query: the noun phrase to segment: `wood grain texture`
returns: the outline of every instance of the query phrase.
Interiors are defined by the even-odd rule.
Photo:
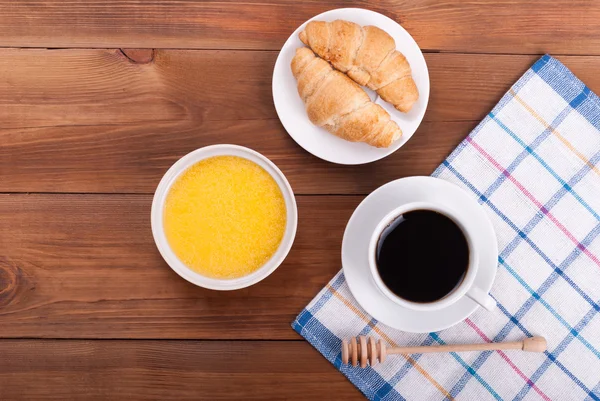
[[[0,193],[0,213],[0,400],[217,399],[248,400],[363,399],[363,395],[309,345],[298,337],[289,323],[340,268],[340,249],[344,225],[365,194],[394,178],[429,174],[498,101],[503,94],[543,52],[556,55],[593,90],[600,91],[600,8],[592,1],[559,0],[550,2],[502,0],[455,1],[419,0],[301,0],[143,0],[36,0],[26,1],[0,0]],[[367,7],[392,17],[410,32],[424,51],[430,71],[432,92],[424,124],[404,148],[382,161],[364,166],[338,166],[318,160],[295,144],[278,122],[271,98],[271,76],[278,49],[299,24],[319,13],[336,7]],[[216,143],[236,143],[254,148],[272,159],[284,171],[297,194],[344,194],[352,196],[298,196],[299,224],[295,245],[283,265],[266,280],[250,288],[226,293],[204,290],[184,281],[168,268],[153,244],[149,219],[152,192],[166,169],[177,159],[195,148]],[[75,194],[26,194],[22,192],[63,192]]]
[[[199,127],[182,128],[164,125],[47,127],[41,128],[0,130],[0,192],[153,193],[163,174],[178,158],[200,147],[217,143],[231,143],[247,146],[269,157],[284,172],[296,194],[366,194],[390,180],[413,175],[429,175],[475,126],[477,122],[424,123],[408,144],[396,153],[377,163],[357,166],[342,166],[320,160],[297,145],[287,134],[277,120],[203,122]]]
[[[155,53],[155,49],[119,49],[131,62],[138,64],[146,64],[152,62],[154,59]]]
[[[168,124],[181,128],[199,127],[206,121],[277,119],[272,97],[272,73],[277,53],[264,51],[206,51],[156,50],[152,63],[142,64],[134,63],[119,50],[91,49],[44,50],[40,49],[0,49],[0,128],[30,128],[54,126],[91,125],[145,125]],[[538,56],[526,56],[428,54],[426,58],[431,76],[431,97],[425,121],[479,121]],[[564,61],[582,71],[582,79],[589,78],[589,86],[600,85],[600,77],[593,72],[600,66],[600,57],[568,57]]]
[[[105,341],[2,340],[0,344],[2,359],[0,366],[0,395],[3,401],[44,399],[49,400],[115,400],[119,399],[202,400],[298,400],[325,399],[326,394],[335,394],[335,399],[364,400],[359,391],[307,343],[296,341],[251,341],[220,342],[192,341]]]
[[[365,194],[391,179],[412,175],[428,175],[488,112],[510,86],[538,58],[533,56],[515,56],[427,54],[432,83],[431,100],[424,124],[404,148],[382,161],[370,165],[349,167],[323,162],[304,151],[287,135],[277,119],[272,103],[270,78],[276,52],[156,51],[152,63],[135,64],[118,50],[56,50],[0,49],[0,161],[0,192],[47,192],[152,193],[165,170],[178,158],[199,147],[216,143],[235,143],[251,147],[271,158],[287,175],[295,191],[300,194]],[[600,76],[594,72],[600,67],[600,57],[576,57],[560,58],[593,89],[600,88]]]
[[[354,209],[363,198],[358,196],[310,196],[298,198],[299,225],[295,243],[285,262],[269,277],[257,285],[233,292],[221,292],[202,289],[187,282],[174,273],[161,258],[153,242],[150,226],[151,195],[8,195],[0,195],[0,326],[0,338],[161,338],[184,339],[299,339],[290,326],[294,318],[341,268],[340,253],[343,230]]]
[[[441,2],[434,0],[365,0],[323,2],[316,0],[298,2],[291,0],[209,1],[168,1],[154,0],[135,2],[123,0],[101,1],[82,1],[41,0],[22,2],[2,0],[0,4],[0,46],[26,47],[177,48],[279,49],[287,38],[302,22],[326,10],[341,7],[366,7],[385,14],[399,22],[411,33],[422,48],[426,50],[461,52],[537,54],[547,52],[559,54],[600,54],[600,9],[593,2],[563,0],[547,2],[502,0],[462,1]]]

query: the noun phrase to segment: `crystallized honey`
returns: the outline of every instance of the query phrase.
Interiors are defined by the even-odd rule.
[[[189,168],[178,177],[168,193],[164,210],[164,229],[169,245],[178,258],[191,269],[205,276],[221,279],[237,278],[255,271],[272,257],[282,240],[286,225],[286,207],[282,192],[273,177],[258,165],[244,158],[233,156],[217,156],[200,161]]]

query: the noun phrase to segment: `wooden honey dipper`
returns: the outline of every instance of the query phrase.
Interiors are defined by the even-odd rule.
[[[387,348],[384,342],[380,340],[377,342],[371,337],[359,336],[358,340],[354,337],[349,340],[344,339],[342,342],[342,363],[347,364],[350,360],[353,366],[357,366],[360,361],[360,367],[366,367],[368,362],[372,367],[378,362],[383,363],[388,355],[393,354],[407,354],[424,353],[447,352],[456,352],[498,350],[515,349],[531,352],[545,352],[547,345],[545,337],[537,336],[527,338],[521,341],[492,343],[468,344],[401,347]]]

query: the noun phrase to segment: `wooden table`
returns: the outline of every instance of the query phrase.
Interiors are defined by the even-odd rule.
[[[429,174],[493,106],[516,79],[545,51],[556,55],[593,89],[600,89],[600,7],[593,1],[519,1],[489,0],[444,2],[420,0],[333,1],[289,0],[160,1],[0,0],[0,333],[0,399],[253,399],[363,399],[358,391],[290,328],[291,321],[340,268],[341,237],[348,218],[366,194],[394,178]],[[353,167],[325,163],[302,150],[285,132],[277,118],[271,98],[271,75],[278,50],[291,32],[304,20],[327,9],[352,6],[372,8],[397,20],[412,34],[424,51],[431,75],[431,99],[424,123],[406,146],[381,162]],[[202,290],[182,280],[163,262],[152,240],[149,215],[152,194],[163,173],[175,160],[193,149],[215,143],[234,143],[251,147],[272,159],[286,174],[297,195],[300,220],[295,244],[285,263],[269,278],[250,288],[229,293]]]

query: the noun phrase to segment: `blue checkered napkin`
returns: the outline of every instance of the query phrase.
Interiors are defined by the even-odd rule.
[[[499,268],[491,294],[499,304],[495,312],[478,310],[463,322],[441,332],[420,335],[401,332],[377,322],[363,311],[353,298],[341,271],[293,321],[293,328],[312,344],[371,400],[423,400],[446,399],[479,400],[600,400],[600,167],[600,99],[556,59],[546,55],[534,64],[475,129],[434,173],[436,177],[458,184],[481,203],[493,222],[499,241]],[[363,369],[340,365],[340,338],[366,334],[383,339],[391,345],[421,345],[516,340],[534,334],[543,334],[549,342],[546,354],[530,354],[517,351],[435,354],[390,357],[386,363]]]

